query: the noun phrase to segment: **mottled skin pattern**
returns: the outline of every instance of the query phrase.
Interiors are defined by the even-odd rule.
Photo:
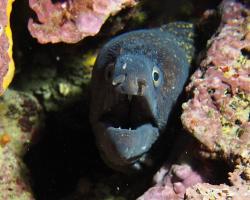
[[[193,53],[192,25],[185,23],[173,23],[160,28],[134,31],[120,35],[110,41],[101,49],[94,67],[91,82],[91,102],[90,119],[96,138],[96,143],[105,162],[113,168],[122,171],[132,168],[140,170],[147,162],[147,153],[155,143],[159,137],[159,135],[165,131],[169,115],[187,80],[189,75],[190,63]]]

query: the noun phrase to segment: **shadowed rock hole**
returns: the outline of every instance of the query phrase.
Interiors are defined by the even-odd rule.
[[[248,48],[243,48],[241,51],[242,55],[248,59],[250,59],[250,49]]]

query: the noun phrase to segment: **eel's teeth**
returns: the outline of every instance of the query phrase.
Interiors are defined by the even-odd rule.
[[[140,163],[137,162],[133,164],[132,167],[133,169],[138,170],[138,171],[142,169],[142,167]]]
[[[132,99],[132,95],[128,95],[128,97],[129,103]]]

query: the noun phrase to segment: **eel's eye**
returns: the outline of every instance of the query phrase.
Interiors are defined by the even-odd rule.
[[[153,67],[152,76],[153,82],[156,87],[158,87],[160,83],[160,71],[158,67]]]
[[[105,78],[107,81],[112,79],[113,75],[114,67],[114,63],[109,63],[105,69]]]

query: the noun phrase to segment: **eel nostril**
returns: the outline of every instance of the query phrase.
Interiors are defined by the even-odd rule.
[[[124,82],[125,80],[125,75],[120,75],[116,77],[115,77],[112,82],[112,85],[115,86],[116,86]]]
[[[139,79],[138,82],[138,95],[143,95],[145,91],[146,85],[146,81],[142,79]]]

